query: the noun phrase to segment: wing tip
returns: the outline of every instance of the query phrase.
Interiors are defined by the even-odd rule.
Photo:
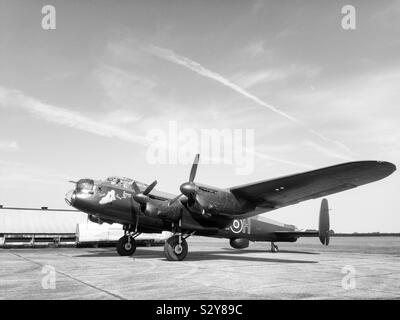
[[[377,161],[378,167],[381,174],[382,175],[381,179],[382,179],[387,177],[397,170],[396,165],[390,162],[386,161]]]
[[[384,178],[390,175],[395,171],[397,170],[396,165],[390,162],[386,161],[371,160],[367,160],[365,161],[360,161],[357,163],[364,164],[365,164],[365,169],[369,170],[373,170],[378,174],[377,179],[379,180]],[[353,162],[356,163],[358,162]]]
[[[378,163],[379,165],[384,167],[386,169],[391,173],[392,173],[397,170],[396,165],[390,162],[386,161],[378,161]]]

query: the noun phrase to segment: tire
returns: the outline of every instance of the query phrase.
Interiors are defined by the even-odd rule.
[[[279,252],[279,249],[277,245],[272,245],[271,247],[271,251],[272,253],[276,253]]]
[[[188,252],[188,245],[185,239],[182,239],[180,252],[178,247],[179,243],[179,237],[177,236],[173,236],[166,240],[164,247],[164,252],[167,259],[167,260],[172,261],[182,261],[186,256]]]
[[[128,236],[125,235],[118,240],[116,247],[118,254],[122,256],[128,256],[133,255],[136,249],[136,243],[135,239],[131,238],[130,243],[129,245],[128,240]]]

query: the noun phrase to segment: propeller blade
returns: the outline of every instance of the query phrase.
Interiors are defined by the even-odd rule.
[[[132,188],[135,192],[136,193],[140,193],[140,190],[135,181],[132,183]]]
[[[144,191],[143,193],[144,195],[148,195],[157,184],[157,180],[154,181],[148,186],[147,187]]]
[[[75,184],[78,182],[74,181],[71,180],[67,182]]]
[[[195,178],[196,174],[199,161],[200,154],[196,154],[191,170],[189,180],[189,182],[193,182]]]

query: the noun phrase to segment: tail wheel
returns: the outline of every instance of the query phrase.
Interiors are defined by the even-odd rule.
[[[164,252],[167,259],[167,260],[172,261],[179,261],[183,260],[186,256],[188,252],[188,245],[186,240],[182,238],[181,244],[179,244],[179,236],[175,235],[166,240],[164,247]]]
[[[135,239],[131,238],[129,242],[127,234],[118,240],[116,248],[119,255],[124,256],[129,256],[133,254],[135,252],[136,248],[136,243]]]
[[[279,252],[279,250],[278,246],[273,243],[271,243],[271,252],[275,253],[278,252]]]

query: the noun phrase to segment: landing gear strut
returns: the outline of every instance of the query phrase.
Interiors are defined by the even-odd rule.
[[[120,238],[117,243],[116,248],[119,255],[124,256],[128,256],[133,255],[136,250],[136,243],[135,238],[141,233],[135,232],[131,232],[127,230],[125,230],[125,235]]]
[[[179,261],[183,260],[186,256],[188,252],[188,245],[186,240],[190,235],[194,234],[194,232],[190,234],[182,234],[181,225],[181,219],[177,227],[173,226],[174,235],[166,240],[164,247],[164,253],[168,261]]]
[[[273,243],[275,242],[271,242],[271,252],[274,253],[279,252],[279,250],[278,246]]]

